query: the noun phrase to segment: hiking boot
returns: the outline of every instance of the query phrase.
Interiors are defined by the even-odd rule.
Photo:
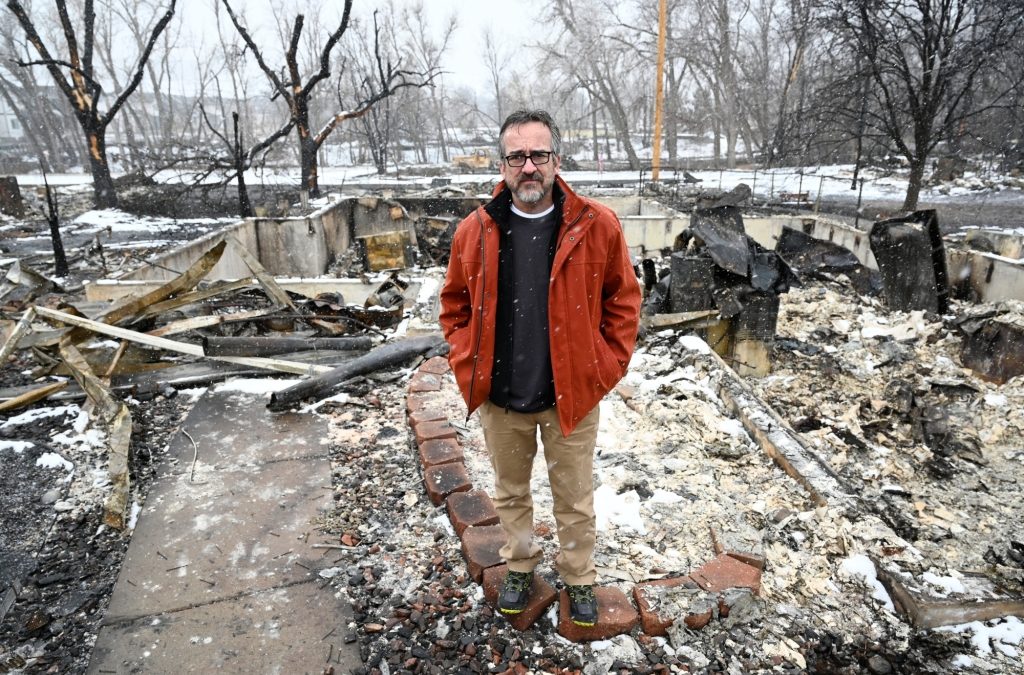
[[[522,572],[508,571],[498,595],[498,610],[505,614],[518,614],[522,612],[528,602],[530,589],[532,585],[533,577],[533,572]]]
[[[569,616],[575,625],[586,627],[594,626],[597,621],[598,611],[596,599],[592,585],[567,585],[566,589],[569,600]]]

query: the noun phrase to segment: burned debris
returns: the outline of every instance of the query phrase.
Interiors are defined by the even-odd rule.
[[[644,260],[645,287],[650,291],[644,308],[649,314],[695,312],[717,309],[719,322],[702,330],[701,334],[716,351],[732,362],[740,374],[766,374],[770,369],[768,353],[774,339],[779,296],[798,280],[787,262],[777,253],[764,248],[746,234],[740,208],[729,202],[742,202],[750,192],[748,188],[736,190],[716,200],[712,206],[694,209],[688,229],[676,238],[669,271],[653,288],[652,264]]]
[[[949,308],[949,280],[943,243],[935,210],[913,212],[907,216],[879,221],[874,224],[869,236],[873,253],[883,280],[884,296],[889,307],[896,310],[909,311],[920,309],[939,314],[945,314]]]
[[[554,612],[521,631],[494,615],[434,500],[431,473],[406,460],[410,443],[441,465],[463,462],[467,481],[487,483],[478,427],[443,390],[448,375],[423,370],[444,345],[432,331],[430,298],[444,274],[440,262],[457,219],[398,196],[351,202],[337,211],[370,213],[380,229],[345,226],[353,237],[326,267],[346,279],[295,280],[270,257],[235,253],[242,243],[330,239],[346,228],[314,219],[278,224],[293,235],[235,233],[222,244],[210,241],[186,270],[146,284],[135,301],[55,303],[55,289],[22,268],[9,274],[5,350],[34,374],[81,371],[75,382],[35,383],[1,405],[17,407],[50,395],[81,400],[94,385],[87,370],[111,393],[129,394],[130,423],[177,388],[270,369],[304,377],[300,384],[279,386],[268,398],[271,411],[312,410],[329,421],[333,500],[320,522],[331,557],[314,574],[352,599],[355,615],[324,643],[326,659],[337,667],[340,644],[357,644],[365,672],[418,664],[451,670],[483,663],[530,669],[589,667],[593,662],[629,668],[767,668],[784,663],[811,671],[937,667],[967,648],[965,639],[914,632],[952,620],[979,620],[1019,612],[1022,535],[1012,515],[1022,394],[1002,351],[1014,338],[986,333],[992,323],[1013,326],[1020,311],[1012,302],[969,308],[954,294],[946,317],[925,308],[902,311],[878,300],[886,279],[867,267],[842,229],[822,237],[823,222],[794,217],[765,237],[763,223],[739,210],[740,194],[706,202],[670,235],[663,257],[644,256],[639,265],[647,293],[644,343],[627,379],[607,403],[613,438],[600,442],[599,477],[604,503],[616,506],[602,526],[609,545],[598,560],[603,583],[627,591],[640,586],[648,610],[656,606],[668,625],[657,639],[648,627],[612,639],[605,652],[552,639],[559,622]],[[712,592],[677,581],[723,556],[761,574],[759,591],[734,587]],[[394,412],[416,400],[443,410],[413,413],[409,438]],[[238,280],[211,280],[201,272],[231,258]],[[18,626],[44,632],[60,617],[51,611]],[[717,355],[696,350],[686,332],[704,336]],[[173,453],[191,459],[194,445],[179,437]],[[98,420],[116,436],[120,409]],[[892,610],[875,598],[873,582],[888,589]],[[203,439],[198,439],[198,482],[205,479]],[[541,521],[537,533],[551,550],[550,522]],[[105,458],[114,471],[121,457],[112,447]],[[461,210],[475,201],[451,196]],[[91,338],[110,335],[127,347]],[[983,344],[966,353],[972,334]],[[675,252],[670,237],[685,231]]]

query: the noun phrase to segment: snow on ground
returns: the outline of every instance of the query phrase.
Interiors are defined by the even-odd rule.
[[[730,190],[740,183],[748,184],[757,199],[778,199],[781,193],[807,193],[812,202],[817,199],[856,201],[859,195],[864,201],[902,201],[907,191],[906,172],[862,167],[857,176],[863,180],[863,190],[851,188],[854,165],[825,165],[814,167],[781,167],[768,170],[689,170],[690,174],[700,180],[700,186],[709,189]],[[1000,198],[1024,202],[1024,179],[998,174],[982,176],[968,171],[962,178],[936,186],[926,186],[921,193],[922,202],[954,202],[961,199],[1000,193]],[[407,169],[405,175],[378,175],[372,165],[321,166],[319,175],[321,184],[330,187],[366,183],[382,186],[431,187],[434,176],[416,176],[415,169]],[[298,186],[301,177],[297,169],[255,168],[246,173],[246,180],[251,184],[284,185]],[[562,171],[568,183],[636,181],[641,177],[638,171]],[[488,173],[449,173],[443,175],[454,184],[495,183],[500,177],[498,172]],[[87,173],[48,175],[51,184],[76,185],[83,189],[91,189],[91,178]],[[154,176],[157,181],[171,184],[190,181],[190,173],[163,171]],[[109,221],[90,216],[96,227],[132,227],[128,220],[112,215]],[[43,177],[37,174],[18,175],[19,184],[40,185]],[[665,169],[660,176],[662,181],[677,180],[680,174]],[[151,223],[146,229],[158,228],[160,223]],[[650,180],[650,171],[645,170],[643,179]]]
[[[86,211],[72,221],[71,226],[77,234],[91,234],[103,232],[118,233],[167,233],[179,231],[183,224],[195,225],[200,232],[210,231],[231,223],[237,222],[238,218],[205,218],[183,219],[161,218],[135,215],[116,209]]]

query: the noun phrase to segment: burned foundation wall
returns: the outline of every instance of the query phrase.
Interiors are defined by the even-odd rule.
[[[946,246],[946,268],[953,295],[981,302],[996,302],[1024,298],[1024,260],[978,250],[965,250]],[[822,216],[785,217],[746,218],[744,222],[748,235],[767,248],[774,249],[785,225],[812,237],[837,244],[851,251],[864,266],[878,271],[878,264],[871,250],[868,233]],[[1015,245],[1005,242],[1005,234],[1000,240],[999,251],[1010,252],[1016,250]]]

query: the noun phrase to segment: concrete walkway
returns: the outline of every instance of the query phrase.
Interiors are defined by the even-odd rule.
[[[268,414],[263,397],[234,392],[206,393],[195,405],[182,426],[196,445],[183,432],[175,435],[163,473],[157,477],[138,521],[94,649],[89,673],[322,673],[333,664],[336,673],[360,666],[357,643],[344,644],[351,612],[347,598],[339,597],[316,572],[332,566],[328,549],[312,548],[325,540],[318,538],[313,520],[333,504],[326,423],[312,415]]]

